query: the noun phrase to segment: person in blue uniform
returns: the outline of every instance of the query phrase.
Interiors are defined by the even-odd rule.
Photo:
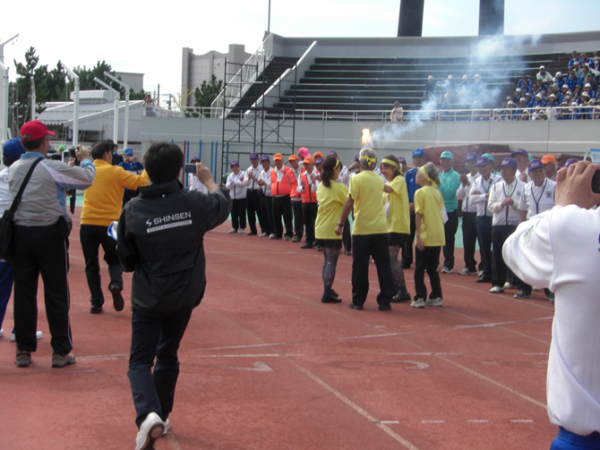
[[[419,168],[426,163],[426,158],[425,153],[422,149],[418,148],[412,152],[412,162],[415,167],[407,171],[405,177],[408,192],[410,215],[410,234],[409,238],[404,240],[402,252],[402,268],[405,269],[410,268],[413,261],[414,253],[413,246],[416,229],[414,206],[414,195],[416,191],[420,186],[416,184],[416,175]]]
[[[125,157],[124,161],[118,164],[121,167],[132,174],[139,175],[144,171],[144,167],[142,163],[140,163],[134,155],[132,148],[127,148],[124,152]],[[122,206],[124,206],[133,198],[137,196],[137,191],[125,188],[124,191]]]

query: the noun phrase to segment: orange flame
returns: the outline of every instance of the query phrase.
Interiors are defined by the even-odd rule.
[[[370,130],[368,129],[363,129],[362,132],[361,143],[364,144],[369,138],[370,134]]]

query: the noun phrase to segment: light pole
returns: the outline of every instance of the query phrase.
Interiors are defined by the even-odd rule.
[[[77,147],[78,143],[78,139],[79,123],[78,125],[79,95],[80,81],[78,75],[76,74],[68,67],[64,63],[60,63],[65,70],[69,76],[74,82],[74,114],[73,133],[72,146]]]
[[[118,112],[120,96],[120,92],[116,90],[96,77],[93,80],[110,91],[114,94],[114,111],[113,134],[113,139],[114,143],[118,145]]]
[[[128,142],[129,109],[130,87],[124,83],[120,80],[109,73],[105,71],[104,74],[106,76],[122,86],[125,90],[125,99],[126,103],[125,107],[124,128],[124,148],[127,148]]]
[[[3,144],[7,140],[8,128],[8,114],[9,94],[9,90],[8,67],[4,66],[4,46],[11,41],[17,38],[18,34],[0,44],[0,102],[0,144]]]
[[[270,29],[271,13],[271,0],[268,0],[268,25],[267,32],[270,33]]]

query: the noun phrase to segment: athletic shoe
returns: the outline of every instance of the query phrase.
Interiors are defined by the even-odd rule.
[[[57,353],[53,353],[52,360],[52,368],[61,368],[65,367],[69,365],[75,364],[76,360],[75,355],[71,352],[64,355]]]
[[[101,305],[97,305],[93,304],[90,309],[90,314],[98,314],[102,312],[103,311],[103,307]]]
[[[246,234],[249,236],[256,236],[257,234],[257,232],[255,231],[251,231]]]
[[[306,243],[299,248],[304,249],[312,249],[315,247],[312,244]]]
[[[168,417],[164,423],[164,429],[162,434],[163,436],[167,434],[170,430],[170,419],[169,421]]]
[[[531,293],[526,293],[525,291],[521,290],[520,289],[518,293],[514,295],[514,298],[521,299],[525,299],[530,298],[532,297]]]
[[[490,278],[486,278],[482,276],[474,281],[477,283],[490,283],[491,281],[491,279]]]
[[[547,299],[553,304],[554,304],[555,298],[555,294],[551,292],[549,292],[546,296]]]
[[[453,273],[453,270],[444,266],[442,270],[441,269],[441,273],[449,274]]]
[[[432,299],[430,298],[426,300],[425,305],[428,306],[441,307],[442,305],[442,298],[438,298]]]
[[[378,306],[378,310],[383,311],[387,311],[391,310],[391,306],[389,304],[387,305],[380,305]]]
[[[276,233],[273,233],[269,235],[269,239],[274,240],[275,240],[282,239],[280,238],[276,235],[274,234]]]
[[[403,292],[399,292],[392,298],[391,302],[397,303],[402,302],[409,301],[411,300],[411,296],[408,292],[402,293]]]
[[[230,234],[234,234],[238,232],[237,230],[232,228],[228,233]]]
[[[292,241],[292,238],[290,236],[286,235],[284,235],[284,241]]]
[[[481,277],[483,276],[484,272],[485,271],[481,270],[478,272],[478,276]]]
[[[490,293],[495,293],[493,294],[499,293],[503,293],[504,291],[504,289],[502,287],[498,286],[494,286],[494,287],[490,289]]]
[[[357,305],[353,303],[350,303],[349,306],[351,309],[360,310],[364,310],[363,305]]]
[[[476,271],[471,271],[467,268],[465,268],[457,272],[459,276],[460,275],[466,276],[469,275],[478,275],[478,272]]]
[[[241,229],[237,232],[240,234],[245,234],[245,229]]]
[[[292,240],[292,242],[297,243],[298,241],[299,243],[301,239],[296,236],[294,236]]]
[[[517,286],[512,284],[508,282],[506,282],[503,287],[503,289],[507,289],[505,290],[512,289],[516,289],[517,287]]]
[[[262,238],[266,237],[270,237],[269,236],[267,233],[263,232],[258,236]]]
[[[316,249],[319,253],[320,252],[322,251],[322,247],[319,245],[317,245]]]
[[[349,250],[345,250],[345,255],[348,256],[352,256],[352,252]]]
[[[164,434],[165,424],[155,412],[150,412],[147,416],[143,423],[141,425],[136,438],[136,450],[148,450],[153,448],[153,445],[156,440]]]
[[[38,340],[42,339],[43,336],[43,332],[41,331],[37,331],[36,334],[36,340]],[[16,341],[16,337],[14,333],[14,331],[11,335],[10,342],[14,342]]]
[[[324,294],[321,299],[321,302],[324,303],[339,303],[343,301],[338,297],[333,295],[333,293],[330,294],[326,296]]]
[[[330,292],[332,296],[339,298],[339,294],[335,291],[336,290],[330,289]]]
[[[114,284],[112,284],[109,288],[113,298],[113,303],[114,309],[118,312],[123,310],[124,306],[124,300],[121,294],[121,289],[118,285]]]
[[[425,300],[421,298],[417,299],[412,301],[410,306],[416,308],[424,308],[425,306]]]
[[[28,367],[31,363],[31,353],[28,351],[20,351],[17,346],[16,350],[16,354],[15,363],[17,367]]]

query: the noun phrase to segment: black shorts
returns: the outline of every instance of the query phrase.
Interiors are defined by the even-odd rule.
[[[317,239],[317,245],[318,245],[325,248],[342,248],[342,240],[341,238],[339,239]]]
[[[403,246],[405,241],[409,236],[408,234],[396,233],[388,233],[388,245],[391,246]]]

